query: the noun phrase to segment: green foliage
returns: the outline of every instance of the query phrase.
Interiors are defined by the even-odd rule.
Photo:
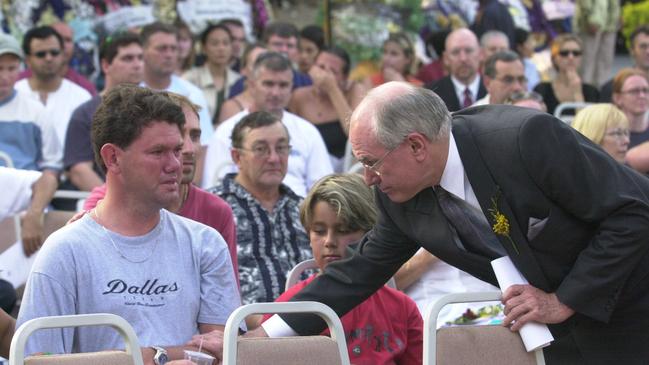
[[[425,20],[421,7],[422,0],[394,0],[372,1],[364,0],[360,1],[338,0],[329,1],[330,8],[332,32],[332,43],[345,48],[349,53],[353,61],[370,60],[378,61],[380,59],[382,42],[388,37],[390,32],[403,31],[416,35],[423,24]],[[318,24],[324,24],[324,7],[322,3],[317,16]]]
[[[628,3],[623,6],[622,11],[623,22],[622,33],[626,40],[626,45],[630,50],[630,46],[629,38],[634,29],[640,25],[645,24],[649,24],[649,0],[644,0],[646,1],[635,3]]]

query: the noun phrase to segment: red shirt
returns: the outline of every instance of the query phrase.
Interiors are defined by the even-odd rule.
[[[415,365],[422,364],[423,350],[423,321],[419,311],[414,301],[400,291],[384,286],[358,306],[343,316],[341,320],[345,334],[351,363],[358,365],[385,365],[392,364]],[[275,302],[284,302],[288,301],[303,288],[316,278],[316,274],[307,279],[294,285],[277,298]],[[264,315],[263,321],[267,320],[272,315]],[[322,334],[328,334],[329,330],[325,330]]]

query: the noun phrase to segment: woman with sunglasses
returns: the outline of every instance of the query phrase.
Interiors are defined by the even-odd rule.
[[[374,87],[390,81],[406,81],[418,86],[422,86],[423,82],[414,77],[413,74],[417,60],[413,44],[407,34],[399,32],[400,33],[391,33],[388,38],[383,44],[381,62],[381,71],[371,76],[370,77],[371,86]]]
[[[548,113],[553,114],[556,108],[560,103],[569,102],[597,102],[599,98],[599,92],[594,86],[583,83],[579,74],[579,69],[581,64],[582,48],[582,44],[580,39],[574,35],[570,34],[562,34],[554,39],[551,46],[552,65],[556,71],[556,76],[552,81],[539,83],[533,90],[542,96],[547,107]]]

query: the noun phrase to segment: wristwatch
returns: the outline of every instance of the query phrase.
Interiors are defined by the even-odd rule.
[[[163,365],[167,363],[168,361],[168,357],[167,352],[164,348],[157,346],[151,346],[156,352],[153,358],[153,361],[155,365]]]

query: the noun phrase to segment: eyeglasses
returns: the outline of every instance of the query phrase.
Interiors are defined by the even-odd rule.
[[[528,79],[525,75],[516,77],[508,75],[499,79],[497,78],[495,79],[507,85],[511,85],[517,82],[522,85],[527,84]]]
[[[367,161],[359,161],[359,162],[363,168],[373,173],[377,176],[381,176],[381,174],[378,170],[381,166],[387,157],[400,146],[403,142],[402,140],[402,142],[393,148],[389,150],[381,157],[376,161],[370,165]],[[405,142],[405,137],[404,140]]]
[[[649,88],[635,88],[637,89],[632,89],[624,91],[621,91],[621,93],[626,94],[630,94],[634,96],[638,96],[641,94],[649,95]]]
[[[45,58],[48,54],[52,56],[53,57],[55,57],[61,54],[61,50],[59,49],[49,49],[51,50],[46,50],[35,52],[32,54],[36,57],[41,59]]]
[[[256,158],[268,158],[271,154],[271,147],[267,145],[258,145],[250,149],[242,148],[243,147],[236,148],[239,150],[248,151],[253,153]],[[292,146],[287,144],[280,145],[274,146],[274,150],[277,155],[281,157],[285,157],[289,155],[292,148]]]
[[[559,55],[563,57],[567,57],[571,54],[575,57],[579,57],[582,55],[582,51],[580,50],[560,50],[559,53]]]
[[[627,129],[621,129],[619,128],[612,131],[608,132],[605,133],[605,135],[619,139],[628,138],[630,135],[630,131]]]

